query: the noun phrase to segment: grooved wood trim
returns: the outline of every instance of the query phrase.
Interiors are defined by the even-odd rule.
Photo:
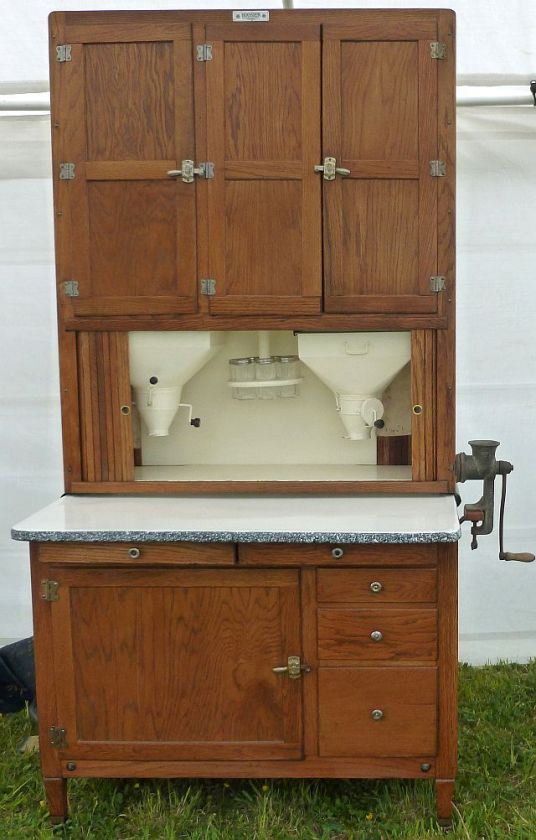
[[[82,476],[88,481],[132,481],[134,472],[133,444],[131,414],[131,395],[128,356],[128,333],[78,333],[78,363],[82,464]],[[122,408],[128,409],[128,413],[123,413]]]
[[[435,476],[435,434],[436,424],[440,426],[444,419],[436,416],[435,395],[435,336],[433,331],[423,331],[417,330],[412,332],[411,399],[413,408],[412,421],[412,456],[413,478],[416,481],[434,480]],[[421,413],[415,413],[415,407],[422,407]]]

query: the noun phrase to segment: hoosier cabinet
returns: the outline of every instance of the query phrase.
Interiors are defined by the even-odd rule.
[[[456,764],[456,543],[460,533],[454,494],[454,14],[449,11],[226,11],[200,12],[55,12],[50,18],[54,197],[62,409],[66,497],[15,527],[13,537],[31,542],[41,759],[51,818],[65,819],[67,779],[78,776],[423,778],[436,780],[439,819],[450,819]]]

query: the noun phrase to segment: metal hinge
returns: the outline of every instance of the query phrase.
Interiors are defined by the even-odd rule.
[[[447,171],[446,162],[441,160],[431,160],[430,163],[430,175],[435,177],[439,177],[446,176]]]
[[[446,290],[446,277],[442,275],[438,275],[430,277],[430,287],[432,292],[438,293]]]
[[[67,738],[67,733],[65,729],[53,726],[49,728],[49,742],[51,746],[57,749],[64,749],[67,745],[66,736]]]
[[[213,48],[212,44],[203,44],[197,45],[197,61],[203,62],[212,60],[213,56],[212,50]]]
[[[56,46],[56,61],[60,63],[66,62],[70,62],[72,60],[71,51],[71,44],[64,44]]]
[[[79,285],[78,281],[72,280],[67,280],[69,281],[64,281],[63,285],[64,289],[64,294],[69,297],[79,297]]]
[[[212,296],[216,294],[216,280],[209,278],[204,278],[200,280],[200,290],[202,295]]]
[[[70,180],[75,178],[75,164],[70,162],[66,163],[60,163],[60,169],[59,178],[62,180]]]
[[[430,42],[430,46],[431,56],[432,59],[438,59],[443,60],[447,58],[447,44],[443,42]]]
[[[208,161],[198,163],[198,167],[200,171],[200,177],[207,179],[214,179],[215,167],[214,162]]]
[[[52,580],[45,579],[41,581],[41,598],[46,601],[55,601],[59,600],[59,596],[58,591],[59,586],[57,582]]]

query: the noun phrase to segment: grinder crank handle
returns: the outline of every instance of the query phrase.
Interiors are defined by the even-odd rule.
[[[507,472],[502,472],[502,486],[500,510],[499,529],[499,559],[506,561],[516,561],[526,563],[532,562],[536,559],[534,554],[529,552],[522,552],[516,553],[508,552],[504,552],[503,543],[503,530],[504,512],[506,497],[506,490]]]

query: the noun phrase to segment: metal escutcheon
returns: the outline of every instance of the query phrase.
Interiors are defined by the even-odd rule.
[[[337,547],[332,549],[331,553],[333,558],[335,559],[339,559],[343,557],[344,553],[343,549],[339,547]]]
[[[382,720],[384,716],[384,712],[379,709],[375,709],[371,712],[371,716],[373,720],[378,721]]]
[[[374,593],[378,593],[382,591],[383,590],[383,586],[380,582],[376,581],[372,581],[374,582],[371,582],[369,587],[371,592]]]
[[[128,550],[128,554],[129,558],[133,559],[137,559],[139,558],[141,553],[139,548],[133,547],[129,549]]]
[[[380,630],[376,630],[371,632],[370,637],[373,641],[378,642],[383,640],[383,634]]]

